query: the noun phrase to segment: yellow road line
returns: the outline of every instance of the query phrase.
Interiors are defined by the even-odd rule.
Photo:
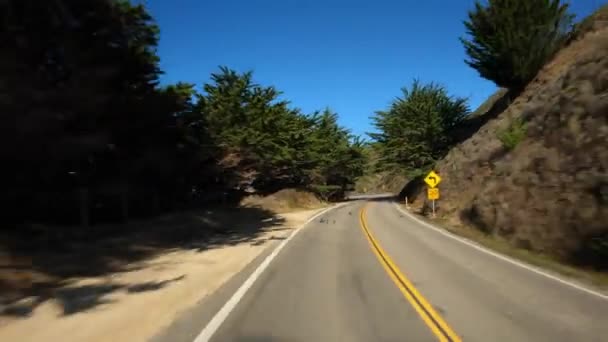
[[[365,215],[366,205],[361,208],[359,217],[362,229],[371,246],[371,248],[390,277],[397,286],[405,298],[412,306],[432,332],[433,332],[440,342],[462,342],[460,338],[449,326],[445,321],[432,307],[428,302],[398,268],[392,260],[380,246],[378,242],[371,233],[366,222]]]

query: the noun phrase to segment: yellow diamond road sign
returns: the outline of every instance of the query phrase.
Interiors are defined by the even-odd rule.
[[[437,186],[441,181],[441,177],[436,173],[434,171],[430,171],[428,175],[424,178],[425,183],[430,187],[433,188]]]

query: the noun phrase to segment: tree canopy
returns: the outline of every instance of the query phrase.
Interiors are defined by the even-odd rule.
[[[144,6],[124,0],[95,0],[21,1],[11,0],[0,3],[0,23],[4,47],[0,52],[3,80],[0,84],[3,124],[1,151],[8,176],[2,179],[3,191],[0,200],[16,220],[96,221],[171,208],[233,194],[238,197],[246,190],[261,193],[291,187],[310,189],[326,197],[338,197],[351,186],[360,171],[361,157],[357,140],[337,123],[337,114],[327,111],[307,115],[290,105],[274,87],[255,84],[251,71],[242,74],[223,66],[198,93],[194,84],[182,83],[159,85],[160,67],[156,50],[160,30]]]
[[[490,0],[484,5],[481,1],[476,1],[474,10],[468,12],[468,19],[464,23],[468,37],[460,39],[469,58],[465,63],[479,72],[479,76],[494,82],[497,86],[515,90],[520,90],[535,77],[538,72],[563,44],[571,25],[573,18],[568,12],[568,4],[563,4],[558,0]]]
[[[402,89],[402,96],[395,99],[386,110],[376,112],[372,119],[374,125],[378,132],[369,134],[377,142],[373,146],[377,150],[378,158],[377,164],[380,168],[389,170],[400,168],[407,172],[414,173],[422,172],[430,167],[447,152],[454,142],[453,131],[469,112],[466,98],[451,97],[444,87],[436,83],[422,84],[419,80],[414,80],[411,86]]]
[[[399,168],[409,172],[420,172],[432,166],[454,143],[454,129],[468,113],[466,99],[450,96],[442,85],[415,81],[385,110],[376,112],[372,121],[378,132],[371,134],[374,144],[365,144],[338,123],[338,114],[328,108],[307,114],[291,104],[282,92],[273,86],[255,83],[253,72],[220,67],[205,84],[198,85],[186,83],[160,84],[160,60],[156,52],[160,29],[143,5],[124,0],[93,0],[21,1],[11,0],[0,3],[1,35],[6,47],[0,52],[3,81],[0,86],[4,122],[0,147],[8,177],[2,178],[4,192],[0,199],[16,219],[80,218],[83,222],[116,216],[127,217],[135,212],[152,212],[233,195],[237,198],[247,192],[266,193],[289,187],[308,189],[328,199],[340,198],[364,172]],[[524,85],[561,44],[570,17],[565,6],[556,1],[490,0],[486,6],[478,2],[465,23],[471,39],[462,41],[469,56],[468,64],[499,85],[518,88]],[[366,160],[371,154],[374,159],[373,168]]]
[[[285,187],[305,187],[326,195],[327,189],[331,188],[341,193],[347,189],[361,172],[359,165],[363,156],[357,152],[359,142],[346,130],[338,125],[337,114],[328,109],[308,115],[301,113],[299,109],[290,108],[287,101],[280,99],[281,93],[271,86],[263,86],[253,83],[251,71],[240,74],[223,66],[219,73],[213,74],[210,83],[204,85],[204,93],[200,94],[196,109],[214,144],[222,149],[223,159],[219,161],[224,167],[238,170],[236,179],[231,180],[240,188],[253,187],[261,191],[272,191]]]

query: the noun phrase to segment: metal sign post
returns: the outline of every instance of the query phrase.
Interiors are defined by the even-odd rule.
[[[427,189],[427,196],[428,200],[431,200],[432,204],[432,216],[434,219],[436,215],[435,212],[435,200],[440,198],[439,190],[437,187],[441,181],[441,177],[432,170],[424,179],[425,183],[429,186]]]
[[[439,199],[440,198],[439,189],[437,188],[433,188],[429,187],[428,189],[427,187],[427,197],[432,203],[432,214],[434,218],[435,216],[435,200]]]

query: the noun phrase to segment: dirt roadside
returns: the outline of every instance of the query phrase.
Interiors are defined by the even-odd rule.
[[[234,242],[208,249],[178,249],[159,254],[151,258],[142,260],[131,266],[130,271],[113,273],[98,277],[82,277],[59,291],[57,296],[38,305],[29,315],[19,318],[4,319],[0,326],[0,341],[37,341],[41,340],[62,341],[145,341],[167,326],[182,312],[219,287],[265,249],[274,240],[283,240],[296,228],[301,226],[311,217],[322,209],[309,210],[279,214],[275,217],[264,219],[279,222],[263,229],[252,239]],[[36,300],[28,297],[22,301]]]
[[[608,273],[586,268],[578,267],[558,259],[553,256],[521,248],[514,246],[501,237],[485,233],[475,228],[461,223],[457,223],[453,220],[442,218],[431,218],[423,213],[422,206],[420,202],[407,206],[403,203],[399,204],[403,210],[406,210],[416,217],[438,228],[471,241],[481,246],[498,253],[538,268],[544,271],[567,279],[593,289],[596,291],[608,294]]]

